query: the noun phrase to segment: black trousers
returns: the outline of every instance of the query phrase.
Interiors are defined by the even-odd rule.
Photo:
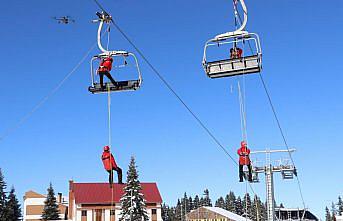
[[[244,165],[239,165],[239,174],[240,182],[243,182],[244,173],[243,169]],[[251,182],[252,180],[252,169],[251,164],[249,164],[247,165],[249,173],[248,177],[248,181]]]
[[[100,80],[100,86],[103,88],[104,87],[103,82],[104,75],[110,80],[113,85],[117,85],[117,82],[112,78],[111,74],[107,71],[101,71],[103,72],[98,72]]]
[[[109,183],[112,187],[113,181],[113,171],[116,171],[117,173],[118,179],[118,183],[121,184],[122,184],[122,169],[118,167],[117,168],[113,168],[112,172],[111,170],[107,170],[107,171],[109,174]]]

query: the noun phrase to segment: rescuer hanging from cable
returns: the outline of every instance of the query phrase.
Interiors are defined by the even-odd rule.
[[[110,151],[110,147],[109,146],[105,146],[104,149],[102,156],[102,161],[105,169],[109,174],[109,180],[110,188],[112,188],[113,180],[113,171],[116,171],[118,176],[118,182],[119,184],[123,184],[122,181],[122,169],[119,167],[117,165],[115,161],[113,156]]]
[[[249,173],[248,177],[248,181],[251,182],[252,182],[252,168],[250,159],[249,154],[250,156],[250,150],[247,146],[247,143],[244,141],[241,142],[241,147],[239,148],[237,152],[239,156],[239,178],[240,178],[239,182],[243,182],[244,173],[243,168],[245,164],[248,168]]]

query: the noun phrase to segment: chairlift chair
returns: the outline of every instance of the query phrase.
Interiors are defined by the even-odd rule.
[[[97,37],[98,47],[102,53],[93,57],[91,60],[91,86],[87,89],[93,94],[109,92],[134,91],[140,88],[142,81],[142,77],[137,58],[133,53],[125,51],[110,51],[106,49],[102,46],[101,40],[101,36],[102,30],[104,23],[110,24],[112,21],[112,17],[105,12],[97,12],[99,19],[92,21],[95,22],[99,22]],[[134,64],[135,69],[137,76],[137,78],[133,80],[117,81],[117,85],[114,85],[110,82],[105,83],[103,88],[96,80],[97,71],[94,67],[94,62],[102,59],[109,56],[113,58],[118,58],[122,57],[125,63],[122,68],[128,67],[127,66],[126,60],[131,57]]]
[[[120,52],[119,54],[117,50],[115,53],[110,54],[111,57],[114,57],[114,59],[122,57],[123,57],[126,61],[128,57],[132,57],[134,62],[134,66],[136,70],[137,74],[137,79],[131,80],[117,81],[117,85],[114,85],[110,82],[108,82],[104,83],[104,87],[101,87],[100,82],[99,84],[96,80],[97,76],[97,70],[94,66],[95,61],[102,59],[108,56],[110,56],[107,54],[102,54],[95,56],[91,59],[91,85],[88,89],[91,93],[95,94],[100,93],[105,93],[109,91],[111,92],[132,91],[134,91],[140,88],[142,82],[142,78],[138,62],[136,57],[133,53],[125,52]],[[128,64],[124,64],[121,68],[125,68]],[[111,70],[115,71],[113,72],[114,74],[116,69],[115,67]]]
[[[233,76],[246,74],[257,73],[261,71],[262,67],[262,54],[260,42],[259,37],[256,33],[248,33],[245,29],[247,22],[247,9],[244,0],[240,0],[243,9],[244,15],[244,19],[240,27],[236,30],[232,32],[228,32],[218,35],[214,38],[207,41],[204,48],[204,52],[202,64],[205,71],[207,75],[211,78],[216,78],[229,77]],[[215,47],[220,48],[220,46],[227,45],[232,45],[233,49],[239,44],[245,45],[249,43],[249,50],[245,50],[241,58],[229,58],[229,51],[227,51],[227,56],[222,59],[208,59],[208,49]],[[237,9],[235,7],[235,13],[237,13]],[[251,49],[250,53],[247,52]]]

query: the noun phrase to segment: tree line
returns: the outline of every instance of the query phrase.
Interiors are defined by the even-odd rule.
[[[255,194],[252,198],[248,192],[243,196],[238,196],[231,190],[226,196],[222,196],[217,199],[214,204],[215,207],[219,207],[221,208],[250,219],[254,221],[259,221],[267,219],[267,212],[266,203],[262,202],[260,198]],[[203,193],[200,198],[199,195],[195,195],[195,197],[189,196],[185,192],[183,197],[177,200],[176,206],[169,206],[163,203],[162,210],[162,217],[164,221],[185,221],[185,215],[191,211],[203,206],[213,206],[212,201],[209,196],[209,191],[207,188]],[[277,207],[284,208],[283,204]]]
[[[17,221],[21,220],[21,210],[20,205],[15,193],[15,188],[12,186],[9,192],[7,192],[7,185],[4,178],[1,168],[0,169],[0,221]]]
[[[328,221],[336,221],[336,216],[342,216],[343,214],[343,201],[341,196],[339,196],[337,201],[336,203],[332,202],[331,207],[331,211],[327,206],[325,209],[325,220]]]

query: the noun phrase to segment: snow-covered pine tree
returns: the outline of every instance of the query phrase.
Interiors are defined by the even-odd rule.
[[[14,187],[12,187],[8,197],[8,199],[6,203],[6,220],[9,221],[20,221],[21,219],[21,211],[19,202],[15,194],[15,190]]]
[[[0,169],[0,221],[6,221],[6,199],[7,201],[6,192],[6,186],[7,186],[4,180],[4,176],[3,176],[1,168]]]
[[[339,216],[343,215],[343,201],[340,195],[338,198],[338,203],[337,204],[338,210],[337,211],[338,215],[341,215]]]
[[[235,209],[236,209],[235,213],[239,215],[242,215],[243,213],[243,207],[242,202],[240,196],[238,196],[235,202]]]
[[[190,211],[194,209],[193,200],[191,196],[190,196],[188,200],[189,211]]]
[[[337,211],[336,206],[332,201],[331,210],[331,219],[334,221],[336,220]]]
[[[200,206],[200,200],[198,195],[197,194],[194,198],[193,203],[193,209],[198,209]]]
[[[124,189],[124,194],[120,200],[122,209],[120,220],[123,221],[146,221],[149,219],[147,214],[145,202],[143,194],[141,192],[142,188],[140,182],[138,178],[138,174],[134,157],[131,157],[128,173],[127,171],[127,183]]]
[[[210,190],[206,189],[205,188],[203,196],[204,195],[205,196],[203,202],[203,206],[212,206],[212,204],[209,194],[210,196],[209,191]]]
[[[252,208],[251,199],[249,193],[246,193],[242,202],[243,210],[244,212],[243,213],[247,215],[250,219],[252,216]]]
[[[176,220],[180,221],[182,216],[182,205],[180,200],[179,198],[175,209],[175,214]]]
[[[226,196],[225,200],[225,204],[226,210],[227,210],[234,213],[236,212],[235,201],[236,203],[236,197],[234,193],[235,192],[230,191],[228,195]]]
[[[59,214],[59,210],[53,187],[51,183],[50,183],[49,187],[47,190],[47,197],[44,203],[45,204],[44,207],[42,215],[42,219],[43,221],[50,220],[60,220]]]
[[[170,211],[169,205],[168,207],[165,203],[162,205],[161,212],[162,220],[165,221],[171,221],[171,220],[169,216],[169,209]]]
[[[327,206],[325,209],[325,221],[332,221],[330,211]]]
[[[225,209],[225,202],[223,197],[220,197],[215,203],[215,207],[217,207]]]

